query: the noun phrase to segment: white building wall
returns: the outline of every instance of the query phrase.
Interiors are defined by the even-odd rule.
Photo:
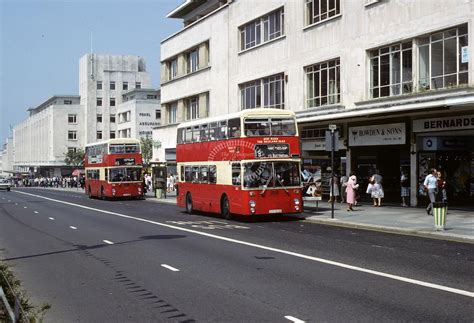
[[[151,84],[150,76],[146,71],[145,63],[144,59],[138,56],[124,55],[109,55],[87,54],[80,58],[79,71],[79,90],[81,98],[81,103],[84,107],[85,111],[86,130],[85,135],[85,143],[89,143],[97,141],[96,136],[97,131],[102,131],[103,136],[101,140],[109,139],[109,132],[117,130],[117,125],[110,123],[109,114],[117,114],[117,107],[122,101],[122,95],[123,93],[135,88],[137,82],[141,83],[141,88],[150,88]],[[96,120],[97,114],[103,114],[103,122],[98,124]],[[110,98],[115,98],[116,102],[114,107],[109,106]],[[102,81],[102,90],[97,90],[97,81]],[[115,90],[110,90],[110,81],[115,81]],[[102,98],[102,106],[97,106],[97,97]],[[128,90],[123,90],[123,82],[128,82]]]
[[[268,0],[262,1],[241,0],[232,2],[199,21],[170,36],[161,43],[161,58],[162,62],[204,41],[209,40],[209,51],[210,69],[167,82],[163,82],[161,87],[162,103],[172,102],[187,96],[209,91],[209,117],[234,112],[240,110],[239,84],[283,72],[287,78],[285,85],[285,108],[297,111],[305,110],[305,96],[306,88],[304,67],[336,58],[340,58],[341,74],[341,105],[347,110],[354,109],[355,103],[369,99],[370,68],[367,51],[371,49],[414,38],[426,34],[465,23],[469,24],[469,64],[470,86],[474,84],[474,58],[473,33],[474,2],[453,0],[413,1],[393,0],[380,2],[366,7],[364,0],[352,1],[341,1],[341,15],[315,25],[305,26],[305,1]],[[239,27],[280,7],[284,7],[284,36],[246,51],[240,52]],[[167,126],[155,129],[154,138],[162,142],[162,148],[155,151],[154,157],[164,161],[164,148],[175,148],[175,142],[169,138],[175,138],[176,126]],[[417,66],[413,65],[413,74],[417,74]],[[417,56],[415,47],[412,55]]]

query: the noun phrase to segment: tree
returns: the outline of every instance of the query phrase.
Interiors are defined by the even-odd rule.
[[[144,138],[142,136],[141,141],[141,149],[144,166],[146,167],[149,165],[151,158],[152,160],[153,148],[153,141],[152,139],[148,137]]]
[[[66,165],[75,167],[82,166],[84,161],[84,150],[80,149],[75,150],[77,151],[71,150],[69,150],[65,155],[64,163],[65,161]]]

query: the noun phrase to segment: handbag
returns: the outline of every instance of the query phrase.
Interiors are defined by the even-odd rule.
[[[420,196],[427,196],[427,192],[426,187],[422,184],[420,184],[418,193],[419,193]]]

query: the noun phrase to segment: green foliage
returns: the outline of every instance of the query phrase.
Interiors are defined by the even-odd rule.
[[[152,139],[148,137],[144,138],[142,137],[140,141],[141,141],[141,147],[143,162],[145,167],[147,167],[149,165],[151,158],[152,160],[153,148],[153,141]]]
[[[14,275],[7,265],[0,262],[0,284],[12,309],[13,309],[15,302],[15,295],[18,297],[21,309],[20,312],[19,322],[29,322],[31,323],[42,322],[46,311],[52,307],[48,304],[45,304],[38,308],[32,305],[26,296],[26,293],[20,289],[21,283]],[[5,322],[9,321],[7,311],[3,308],[3,304],[0,300],[0,322]]]
[[[80,149],[78,149],[74,152],[75,151],[68,151],[65,155],[65,157],[64,162],[69,166],[73,166],[75,167],[82,166],[84,161],[84,150]]]

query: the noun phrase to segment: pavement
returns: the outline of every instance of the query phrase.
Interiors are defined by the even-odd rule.
[[[346,204],[334,203],[334,216],[332,219],[331,204],[326,202],[320,202],[317,206],[315,202],[306,202],[304,208],[304,213],[305,221],[325,225],[359,229],[414,236],[458,242],[474,244],[474,207],[464,208],[449,208],[446,217],[446,225],[444,230],[438,231],[435,229],[433,216],[427,214],[424,207],[403,207],[396,205],[385,205],[381,207],[373,207],[371,203],[364,203],[354,207],[354,211],[350,212],[346,211]],[[175,192],[167,193],[167,197],[156,198],[153,192],[146,193],[146,200],[159,203],[176,204],[176,196]],[[47,188],[52,190],[81,191],[81,189],[71,188]]]

